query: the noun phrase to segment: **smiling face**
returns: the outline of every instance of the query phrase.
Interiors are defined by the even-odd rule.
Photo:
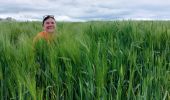
[[[44,21],[43,28],[45,32],[50,33],[54,33],[55,32],[56,24],[55,20],[52,18],[48,18],[48,19]]]

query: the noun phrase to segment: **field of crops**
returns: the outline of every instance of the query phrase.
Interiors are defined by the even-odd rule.
[[[3,100],[166,100],[170,99],[170,22],[166,21],[123,21],[103,22],[99,22],[94,22],[73,23],[63,22],[57,22],[57,36],[54,42],[48,45],[45,41],[40,41],[39,45],[33,46],[33,39],[37,33],[41,31],[41,22],[0,22],[0,99]]]

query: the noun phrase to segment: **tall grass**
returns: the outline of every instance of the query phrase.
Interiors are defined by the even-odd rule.
[[[140,100],[165,100],[170,99],[170,23],[165,21],[115,21],[111,22],[90,22],[78,23],[58,22],[57,25],[58,34],[55,40],[50,45],[45,42],[47,41],[39,41],[34,48],[32,41],[35,35],[42,30],[40,22],[0,22],[0,96],[2,100],[16,99],[23,100],[40,100],[44,99],[49,100],[62,99],[70,100],[74,99],[79,100],[89,100],[93,99],[110,100],[116,99],[117,100],[131,100],[135,99]]]

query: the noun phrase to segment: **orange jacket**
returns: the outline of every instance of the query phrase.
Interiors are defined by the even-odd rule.
[[[36,37],[35,37],[33,41],[34,43],[38,41],[40,39],[44,39],[48,42],[52,41],[54,37],[54,34],[51,34],[44,31],[43,31],[39,33],[38,33]]]

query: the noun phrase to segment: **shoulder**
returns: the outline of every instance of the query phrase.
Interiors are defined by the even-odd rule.
[[[43,31],[41,32],[40,32],[36,35],[39,37],[43,37],[45,34],[45,32]]]
[[[43,38],[44,32],[42,32],[44,31],[40,32],[34,37],[33,42],[34,43],[36,43],[38,40]]]

